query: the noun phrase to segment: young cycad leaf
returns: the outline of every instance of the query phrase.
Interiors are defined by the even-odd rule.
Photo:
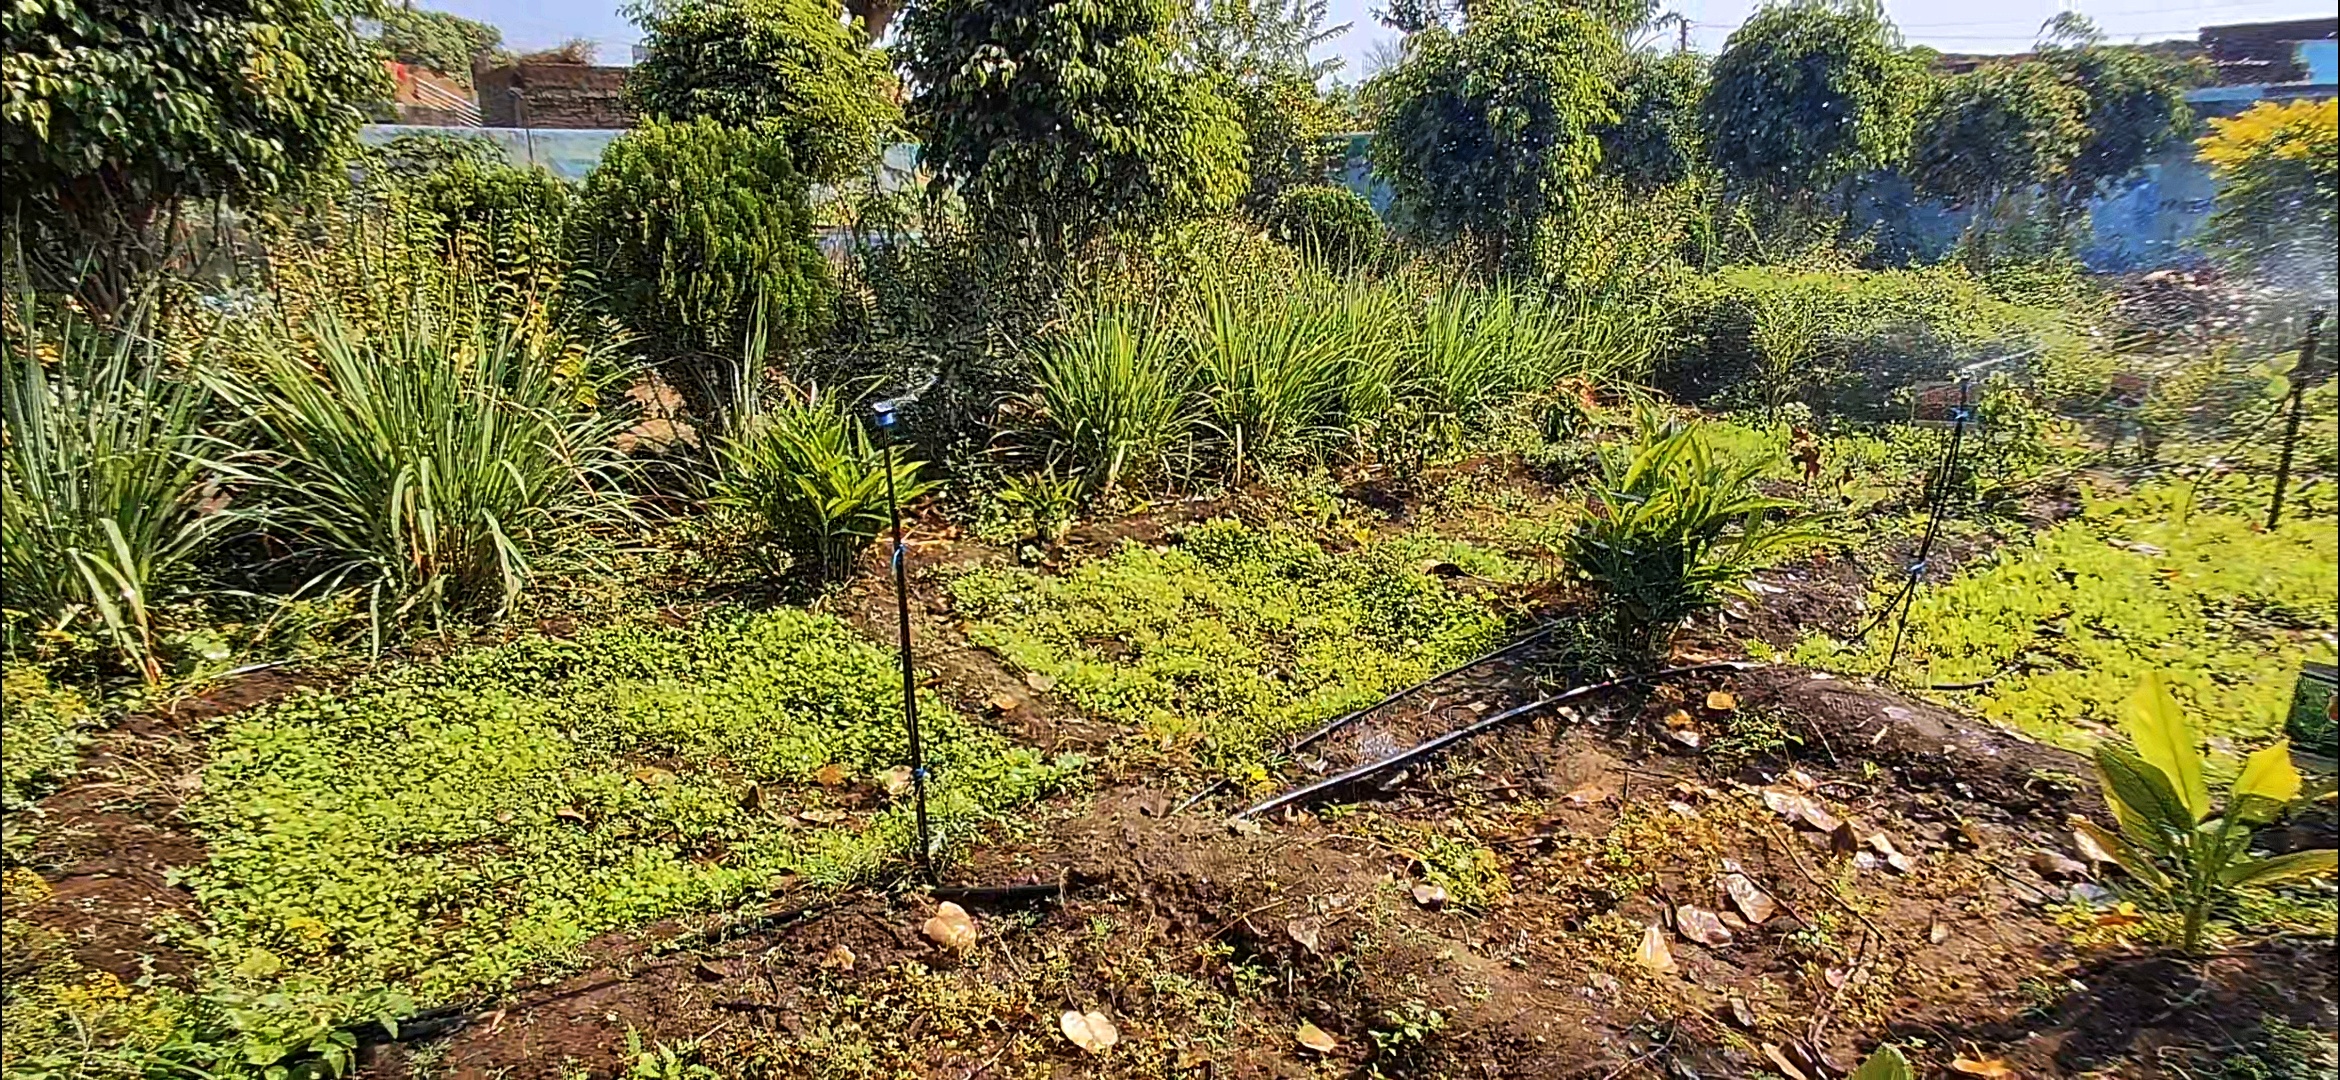
[[[2229,865],[2221,876],[2229,886],[2266,886],[2286,881],[2333,873],[2340,864],[2340,851],[2320,849],[2294,852],[2262,860],[2240,861]]]
[[[2161,772],[2191,815],[2191,821],[2199,821],[2208,816],[2211,806],[2207,786],[2202,776],[2197,735],[2158,671],[2148,671],[2128,701],[2122,725],[2136,747],[2137,756]]]
[[[1849,1080],[1914,1080],[1914,1071],[1906,1058],[1896,1047],[1884,1046],[1877,1050],[1850,1076]]]

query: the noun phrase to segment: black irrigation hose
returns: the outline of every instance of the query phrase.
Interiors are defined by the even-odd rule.
[[[1554,621],[1495,650],[1428,677],[1416,683],[1396,691],[1373,703],[1327,722],[1308,734],[1287,745],[1280,756],[1287,757],[1367,715],[1428,686],[1517,650],[1551,635],[1562,624]],[[1178,806],[1170,815],[1183,812],[1227,786],[1232,781],[1222,777]]]
[[[1718,670],[1744,670],[1753,665],[1740,661],[1721,661],[1624,676],[1579,687],[1514,708],[1434,738],[1404,751],[1279,795],[1233,814],[1232,821],[1268,812],[1324,792],[1352,784],[1371,775],[1417,760],[1516,718],[1582,696],[1646,680]]]

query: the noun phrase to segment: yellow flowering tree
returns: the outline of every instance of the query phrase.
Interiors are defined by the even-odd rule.
[[[2235,117],[2210,119],[2212,132],[2197,142],[2197,158],[2210,168],[2219,185],[2205,238],[2218,254],[2253,271],[2327,293],[2334,285],[2335,251],[2340,245],[2340,224],[2334,204],[2340,200],[2340,98],[2317,101],[2261,102]]]

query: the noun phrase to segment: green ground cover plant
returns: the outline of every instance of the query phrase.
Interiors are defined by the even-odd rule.
[[[948,582],[955,606],[969,621],[969,637],[1076,705],[1134,729],[1145,752],[1168,752],[1214,771],[1241,776],[1257,769],[1283,738],[1491,647],[1509,627],[1506,617],[1421,570],[1428,551],[1419,540],[1392,540],[1335,555],[1293,529],[1216,520],[1190,528],[1174,546],[1130,544],[1058,576],[996,564],[973,569]]]
[[[319,975],[339,988],[396,985],[426,1002],[500,991],[569,958],[594,935],[677,915],[718,909],[782,886],[788,877],[831,887],[869,879],[903,863],[913,848],[908,805],[886,791],[885,777],[908,761],[892,657],[831,617],[784,609],[710,614],[688,628],[633,621],[562,640],[537,635],[366,678],[342,692],[310,692],[235,718],[213,733],[201,797],[188,808],[211,854],[188,878],[204,916],[195,941],[218,968],[262,979],[279,970]],[[930,699],[921,703],[936,825],[946,844],[963,844],[990,815],[1032,799],[1074,774],[1074,760],[1047,761]]]
[[[2329,512],[2289,519],[2271,533],[2264,530],[2264,493],[2252,485],[2198,491],[2183,481],[2162,481],[2124,492],[2085,492],[2078,516],[1996,552],[1946,585],[1918,591],[1901,656],[1919,685],[1995,681],[1956,700],[1963,706],[2062,746],[2085,750],[2103,737],[2114,717],[2104,712],[2148,671],[2160,671],[2224,760],[2278,734],[2303,660],[2331,660],[2340,582],[2334,522]],[[1891,635],[1879,630],[1851,650],[1821,633],[1809,637],[1790,653],[1795,662],[1842,671],[1877,672],[1885,662]],[[1871,602],[1880,603],[1900,585],[1898,573],[1878,583]]]

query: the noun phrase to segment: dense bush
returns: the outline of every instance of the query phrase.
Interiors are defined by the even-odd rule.
[[[158,234],[179,198],[259,199],[300,187],[346,156],[371,104],[389,99],[390,82],[374,49],[354,36],[344,18],[353,11],[336,0],[181,0],[161,4],[107,0],[68,0],[8,7],[0,16],[0,35],[8,42],[0,100],[0,183],[11,228],[25,227],[38,270],[108,306],[128,299],[132,282],[160,262],[170,243]]]
[[[765,122],[786,141],[795,169],[817,181],[833,181],[865,171],[901,121],[894,80],[883,54],[866,43],[863,34],[845,23],[836,0],[667,0],[641,9],[646,57],[627,71],[626,100],[639,115],[677,121],[707,118],[727,127],[745,128]]]
[[[0,583],[4,583],[10,643],[27,627],[55,636],[89,631],[151,680],[159,677],[156,610],[174,588],[194,578],[196,560],[227,519],[202,506],[206,448],[202,426],[209,396],[173,360],[153,329],[149,306],[131,308],[104,326],[61,303],[22,292],[9,299],[0,336],[0,406],[4,406],[6,440],[0,447]]]
[[[771,396],[743,390],[728,417],[728,430],[717,446],[712,504],[741,514],[758,541],[769,543],[816,577],[835,578],[849,571],[855,558],[888,523],[888,480],[884,450],[874,445],[864,424],[831,394],[783,385]],[[906,504],[936,486],[919,477],[922,461],[896,461],[892,476],[894,498]]]
[[[2220,183],[2205,238],[2221,256],[2263,275],[2275,283],[2326,297],[2333,291],[2336,250],[2340,250],[2340,100],[2328,98],[2321,101],[2260,102],[2236,117],[2212,119],[2212,133],[2200,140],[2198,155]]]
[[[1274,237],[1337,268],[1347,268],[1369,259],[1380,247],[1383,231],[1382,221],[1365,198],[1345,186],[1322,184],[1285,188],[1271,203],[1264,218]]]
[[[1921,191],[1959,203],[1974,203],[1986,213],[2001,196],[2061,181],[2087,136],[2085,92],[2050,65],[2024,62],[1987,64],[1943,80],[1918,118],[1909,172]]]
[[[826,326],[831,313],[827,266],[813,238],[807,189],[782,138],[768,129],[732,129],[704,117],[688,122],[643,124],[612,143],[584,184],[574,213],[577,259],[611,315],[667,353],[736,354],[755,332],[782,346],[810,340]]]
[[[376,644],[408,623],[444,624],[462,615],[503,613],[530,584],[544,560],[568,554],[583,530],[626,513],[617,493],[626,464],[611,444],[629,419],[582,403],[592,391],[564,373],[574,358],[541,338],[529,322],[478,315],[451,301],[417,295],[398,305],[387,321],[345,313],[328,303],[255,339],[247,373],[218,373],[208,381],[247,418],[256,447],[234,461],[234,473],[263,503],[249,514],[296,546],[314,588],[360,590]]]
[[[1602,173],[1616,178],[1635,191],[1647,191],[1686,180],[1705,159],[1704,139],[1699,127],[1699,107],[1707,79],[1707,59],[1695,52],[1657,54],[1639,52],[1629,55],[1624,75],[1617,88],[1619,120],[1601,129]]]
[[[519,304],[551,297],[568,272],[567,216],[575,194],[570,185],[544,170],[497,161],[486,164],[460,160],[418,176],[403,185],[397,194],[409,242],[419,245],[458,271],[510,290]]]
[[[910,110],[922,132],[924,161],[958,186],[981,231],[993,236],[1035,241],[1044,257],[1057,258],[1103,233],[1160,224],[1227,208],[1242,191],[1245,182],[1243,137],[1228,104],[1203,81],[1187,77],[1173,66],[1175,4],[1165,0],[936,0],[911,7],[902,26],[902,54],[919,92]]]
[[[2186,89],[2206,81],[2206,69],[2137,46],[2104,45],[2094,24],[2071,11],[2049,21],[2047,39],[2036,49],[2039,61],[2059,71],[2085,94],[2085,139],[2055,190],[2070,216],[2081,211],[2102,185],[2132,176],[2163,148],[2184,136],[2193,126],[2192,114],[2184,96]]]
[[[1797,0],[1764,7],[1732,34],[1714,64],[1701,109],[1712,159],[1736,185],[1782,198],[1808,200],[1856,174],[1897,163],[1907,151],[1915,107],[1923,98],[1923,68],[1902,49],[1900,36],[1876,0]]]
[[[1372,150],[1374,170],[1392,186],[1400,222],[1439,239],[1469,238],[1495,266],[1522,268],[1548,216],[1564,213],[1601,162],[1600,130],[1617,122],[1615,74],[1624,64],[1616,30],[1584,10],[1547,4],[1503,4],[1470,19],[1459,33],[1435,26],[1409,39],[1403,60],[1374,79],[1367,98],[1377,103]]]
[[[471,85],[474,64],[501,51],[502,33],[497,27],[449,13],[402,4],[388,4],[380,11],[378,43],[394,60],[435,71],[466,87]]]

